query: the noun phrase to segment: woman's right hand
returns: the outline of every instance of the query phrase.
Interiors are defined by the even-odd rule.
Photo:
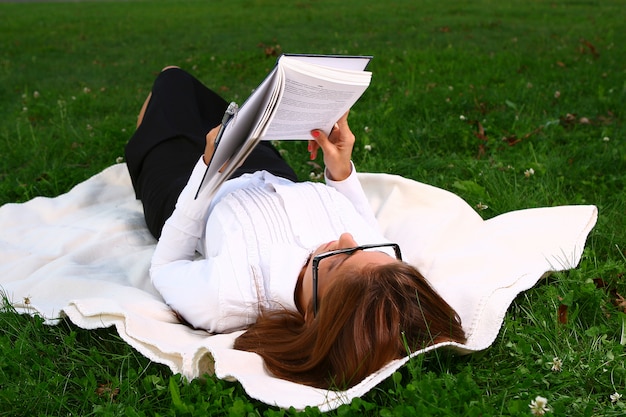
[[[328,136],[322,130],[313,130],[311,133],[314,139],[309,142],[309,151],[313,160],[316,157],[317,151],[320,147],[323,153],[327,176],[332,180],[337,181],[345,180],[351,174],[352,170],[351,155],[355,141],[355,137],[348,124],[348,112],[346,112],[337,122]]]

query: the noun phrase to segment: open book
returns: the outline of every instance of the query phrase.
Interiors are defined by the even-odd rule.
[[[311,130],[320,129],[329,134],[336,121],[353,106],[370,84],[372,73],[364,70],[372,57],[362,56],[293,55],[282,55],[274,68],[265,79],[238,110],[233,102],[224,117],[221,129],[216,140],[215,150],[196,195],[203,194],[203,198],[212,198],[220,186],[243,162],[260,140],[309,140]]]

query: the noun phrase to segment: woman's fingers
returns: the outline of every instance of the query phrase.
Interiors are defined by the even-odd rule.
[[[319,149],[319,144],[314,140],[309,140],[308,143],[308,151],[310,155],[310,160],[314,160],[317,158],[317,154]]]
[[[323,131],[317,129],[310,132],[314,140],[309,145],[309,150],[312,159],[316,156],[318,148],[321,148],[324,154],[324,162],[329,178],[339,181],[347,178],[350,174],[352,169],[351,158],[352,151],[355,139],[350,129],[347,121],[348,113],[346,113],[339,120],[332,129],[328,137]]]

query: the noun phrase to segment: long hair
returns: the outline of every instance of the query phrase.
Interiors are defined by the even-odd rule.
[[[415,350],[423,348],[440,340],[450,340],[462,343],[466,340],[458,315],[430,286],[417,269],[403,262],[380,265],[366,265],[350,271],[331,283],[320,302],[317,315],[313,319],[312,302],[307,307],[307,320],[298,312],[286,310],[275,310],[263,311],[255,324],[235,340],[235,349],[255,352],[263,358],[266,368],[277,377],[316,387],[328,389],[346,389],[358,383],[393,359],[400,358]]]

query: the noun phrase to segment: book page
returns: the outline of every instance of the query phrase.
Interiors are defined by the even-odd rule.
[[[196,199],[202,190],[208,187],[210,189],[208,193],[213,194],[216,190],[242,162],[259,140],[258,134],[253,137],[252,132],[262,119],[267,119],[267,111],[275,106],[271,101],[276,99],[276,92],[279,88],[277,77],[277,69],[275,68],[251,95],[226,127],[209,163],[200,186],[196,194]],[[226,167],[223,172],[219,172],[222,167]],[[242,148],[246,148],[243,152],[239,152]]]
[[[364,71],[373,57],[367,56],[359,56],[337,55],[315,55],[293,54],[285,54],[284,57],[286,57],[290,60],[297,60],[301,62],[334,68],[358,71]]]
[[[279,59],[278,64],[240,108],[238,113],[225,128],[196,195],[197,199],[202,192],[202,198],[212,198],[219,187],[241,164],[260,140],[311,140],[310,130],[321,129],[328,134],[337,120],[354,104],[367,88],[371,80],[371,73],[363,70],[369,61],[370,57],[296,56],[283,56]],[[329,65],[324,66],[318,65],[321,61]]]
[[[279,70],[283,71],[284,77],[280,100],[267,128],[263,136],[263,140],[307,140],[311,139],[310,131],[314,129],[320,129],[329,134],[334,124],[344,113],[350,109],[367,88],[371,79],[371,73],[364,71],[356,71],[329,69],[306,63],[287,63],[279,66]]]

